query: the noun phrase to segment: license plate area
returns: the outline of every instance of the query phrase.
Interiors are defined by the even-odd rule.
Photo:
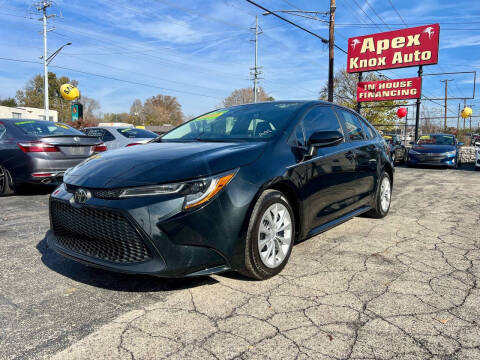
[[[76,156],[86,156],[90,155],[91,151],[91,146],[61,146],[60,149],[65,155]]]

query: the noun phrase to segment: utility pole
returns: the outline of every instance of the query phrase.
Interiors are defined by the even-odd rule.
[[[444,80],[440,80],[440,82],[444,82],[445,84],[445,98],[444,121],[444,128],[446,131],[447,127],[447,114],[448,106],[447,108],[448,94],[448,82],[450,81],[454,81],[454,79],[446,79]]]
[[[466,122],[465,118],[463,118],[463,129],[465,130],[466,125],[465,121]],[[466,99],[464,99],[464,109],[466,106]]]
[[[262,34],[262,31],[259,31],[258,18],[258,16],[256,16],[256,20],[255,27],[250,29],[254,31],[255,36],[254,40],[250,40],[255,42],[255,47],[254,66],[255,67],[251,68],[252,72],[251,75],[253,76],[252,81],[253,79],[253,93],[254,103],[258,102],[257,101],[257,94],[258,90],[257,85],[261,72],[259,69],[262,67],[258,67],[258,35]]]
[[[457,118],[457,134],[459,129],[460,123],[459,125],[460,111],[460,103],[458,103],[458,107]]]
[[[333,103],[334,85],[334,46],[335,42],[334,37],[334,24],[335,20],[336,0],[330,0],[330,8],[329,31],[329,63],[328,86],[328,101]]]
[[[43,54],[44,72],[44,110],[45,120],[49,120],[49,105],[48,84],[48,59],[47,52],[48,54],[47,47],[47,32],[49,31],[47,28],[47,19],[55,15],[47,15],[47,8],[51,6],[52,4],[50,0],[42,0],[41,3],[37,4],[37,10],[42,12],[43,32],[43,40],[44,50]]]

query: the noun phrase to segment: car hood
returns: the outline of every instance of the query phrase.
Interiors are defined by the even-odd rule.
[[[80,186],[94,188],[111,188],[135,186],[163,183],[174,182],[215,174],[248,164],[256,160],[265,150],[267,143],[263,142],[248,143],[192,142],[183,143],[166,142],[162,143],[154,143],[108,151],[93,156],[68,171],[64,178],[64,183]]]
[[[412,151],[413,150],[420,153],[443,153],[453,151],[457,149],[454,145],[416,145],[412,147]]]

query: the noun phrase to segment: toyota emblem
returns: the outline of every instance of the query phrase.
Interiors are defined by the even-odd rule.
[[[86,202],[90,197],[90,195],[89,191],[81,188],[77,190],[76,191],[74,194],[74,198],[76,203],[82,204]]]

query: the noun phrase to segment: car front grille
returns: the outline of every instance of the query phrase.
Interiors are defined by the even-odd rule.
[[[110,200],[119,199],[119,194],[120,196],[121,189],[100,189],[90,188],[88,189],[94,198],[106,199]],[[81,187],[69,184],[66,184],[66,188],[68,192],[73,193],[77,190]]]
[[[142,262],[152,258],[149,251],[139,234],[126,218],[118,212],[104,209],[98,209],[84,206],[79,208],[74,207],[67,202],[50,199],[50,213],[53,230],[59,246],[77,253],[116,263],[125,264]]]

